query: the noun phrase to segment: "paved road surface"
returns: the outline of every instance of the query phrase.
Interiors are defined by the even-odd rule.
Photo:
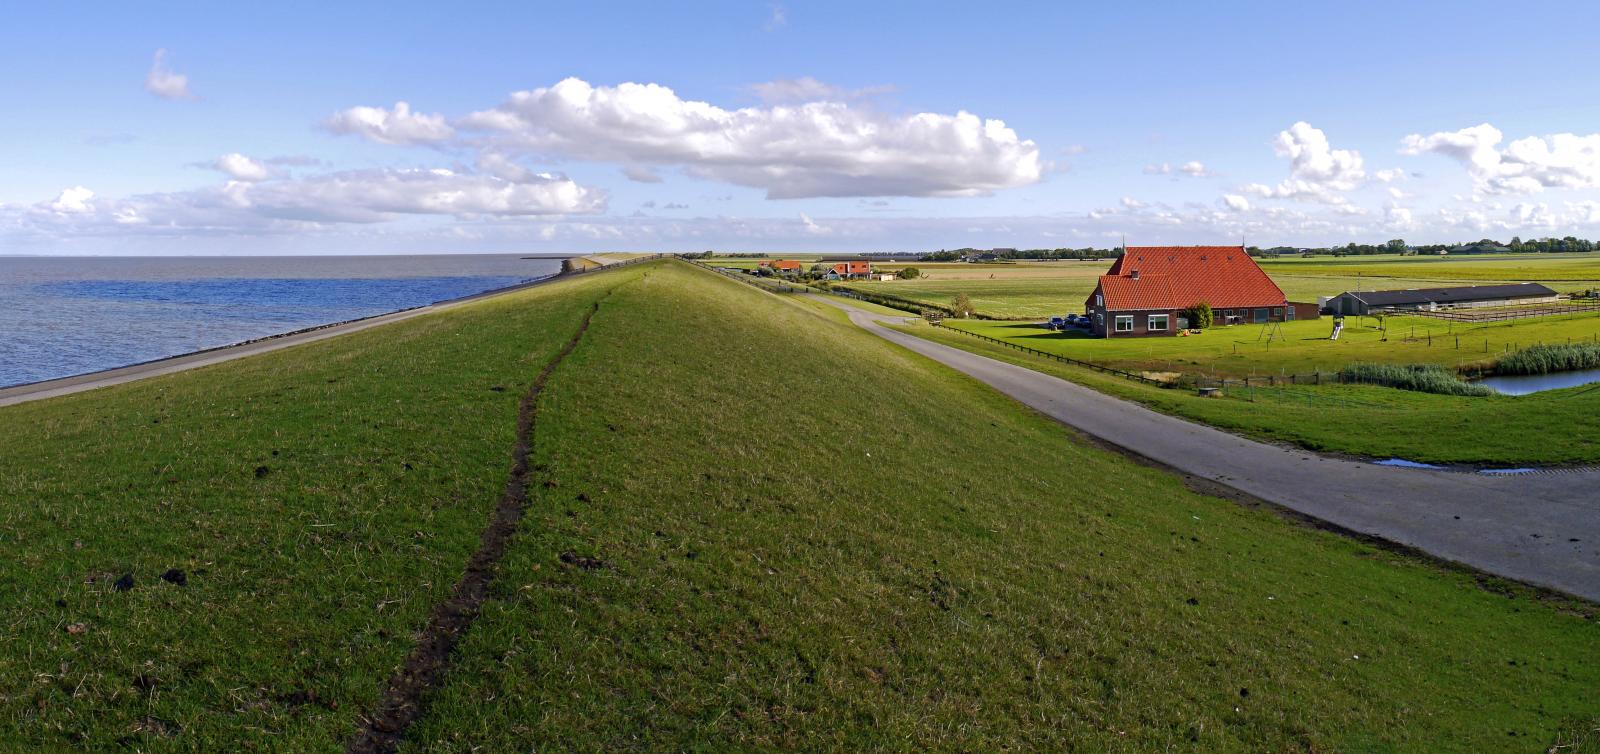
[[[1398,468],[1328,457],[1251,440],[1144,408],[1055,377],[884,328],[878,321],[899,319],[868,312],[834,297],[815,297],[846,310],[851,320],[874,334],[972,376],[1020,402],[1084,432],[1158,462],[1347,529],[1406,545],[1483,571],[1600,601],[1600,470],[1574,470],[1511,476]]]

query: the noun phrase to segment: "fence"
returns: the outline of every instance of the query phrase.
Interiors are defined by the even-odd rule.
[[[1378,310],[1388,316],[1418,316],[1453,322],[1473,324],[1499,322],[1530,318],[1600,311],[1600,303],[1584,303],[1532,305],[1517,308],[1443,309],[1435,311],[1385,308]]]
[[[959,332],[963,334],[1037,356],[1075,365],[1103,373],[1110,374],[1152,385],[1166,385],[1167,383],[1139,374],[1094,363],[1075,359],[1047,352],[958,328],[953,328],[937,323],[933,325],[949,331]]]
[[[724,269],[711,266],[697,260],[689,259],[684,259],[684,261],[716,274],[720,275],[768,292],[779,293],[814,293],[818,291],[812,287],[756,277],[739,272],[732,272]]]
[[[563,260],[563,275],[576,275],[618,268],[659,259],[666,255],[660,253],[633,258],[623,261],[589,267],[584,267],[568,264],[571,260]]]

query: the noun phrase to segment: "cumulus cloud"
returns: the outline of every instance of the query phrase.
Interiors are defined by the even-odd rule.
[[[1404,138],[1402,153],[1412,155],[1431,153],[1443,155],[1463,164],[1472,178],[1476,191],[1488,194],[1531,194],[1550,188],[1580,189],[1600,187],[1600,134],[1580,135],[1565,133],[1542,137],[1533,136],[1512,141],[1503,148],[1499,146],[1504,137],[1501,131],[1487,123],[1451,132],[1440,132],[1425,136],[1415,133]]]
[[[158,97],[170,100],[195,100],[199,98],[190,91],[187,76],[173,71],[166,63],[167,49],[157,49],[154,54],[152,65],[147,74],[145,85],[146,91]]]
[[[1149,206],[1144,202],[1132,197],[1123,196],[1121,200],[1121,203],[1123,207],[1131,209],[1140,209]]]
[[[440,143],[453,138],[455,131],[441,114],[413,113],[408,103],[400,101],[391,109],[366,106],[351,107],[335,114],[325,121],[324,126],[333,133],[359,136],[380,143],[394,145],[415,145]]]
[[[1349,200],[1342,194],[1363,185],[1367,177],[1359,151],[1333,149],[1325,133],[1301,120],[1278,134],[1273,146],[1277,155],[1290,159],[1290,177],[1274,187],[1257,183],[1243,187],[1246,192],[1268,198],[1286,198],[1345,206]]]
[[[477,144],[501,150],[646,166],[680,165],[693,176],[765,190],[769,198],[880,196],[969,196],[1038,182],[1046,170],[1037,146],[997,120],[985,120],[963,110],[953,115],[927,113],[893,117],[838,101],[727,110],[705,102],[680,99],[672,89],[660,85],[628,83],[608,88],[570,77],[551,87],[515,93],[499,107],[470,114],[456,125],[486,135]]]
[[[272,176],[271,171],[262,163],[239,153],[229,153],[218,158],[210,167],[226,174],[231,178],[238,181],[255,182],[266,180]]]
[[[1180,169],[1184,174],[1195,177],[1208,177],[1214,174],[1201,162],[1199,161],[1191,161],[1183,164]]]
[[[1199,161],[1188,161],[1176,167],[1167,162],[1146,164],[1141,171],[1148,175],[1169,175],[1180,174],[1184,176],[1202,178],[1214,175],[1205,164]]]
[[[410,215],[436,215],[467,219],[488,216],[505,218],[577,215],[604,211],[607,198],[603,191],[580,186],[562,175],[533,174],[515,182],[490,175],[439,169],[373,169],[329,173],[301,178],[270,178],[252,182],[231,180],[222,185],[191,191],[148,194],[114,199],[98,197],[84,186],[65,189],[58,198],[15,211],[0,212],[0,225],[12,224],[39,236],[57,237],[143,232],[167,235],[256,234],[330,225],[375,223]]]
[[[1155,175],[1164,175],[1171,174],[1173,169],[1170,163],[1154,163],[1146,165],[1143,169],[1143,173]]]
[[[1237,212],[1243,212],[1251,209],[1251,204],[1245,197],[1235,194],[1225,194],[1222,199],[1225,207]]]
[[[57,213],[80,214],[89,212],[93,209],[89,203],[95,195],[94,191],[82,186],[76,186],[62,191],[56,200],[48,205],[49,209]]]

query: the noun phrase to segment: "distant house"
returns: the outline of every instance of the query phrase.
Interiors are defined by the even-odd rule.
[[[1467,308],[1555,302],[1558,298],[1556,291],[1537,283],[1509,284],[1356,292],[1345,292],[1328,300],[1326,307],[1332,314],[1365,315],[1376,309],[1429,310],[1441,308]]]
[[[876,275],[878,280],[883,281],[892,281],[897,279],[897,275],[894,273],[880,273]]]
[[[1241,246],[1171,246],[1167,247],[1128,247],[1099,282],[1084,304],[1095,335],[1102,337],[1173,335],[1180,329],[1179,319],[1182,312],[1202,302],[1211,306],[1216,324],[1261,323],[1294,319],[1296,314],[1283,293]]]
[[[825,277],[829,279],[864,279],[871,276],[872,272],[870,260],[859,258],[833,257],[825,257],[820,261],[826,265]]]
[[[802,269],[802,262],[794,260],[774,260],[769,263],[764,261],[760,264],[765,267],[769,267],[775,272],[781,274],[798,274]]]

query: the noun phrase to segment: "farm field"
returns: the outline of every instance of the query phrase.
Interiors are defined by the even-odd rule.
[[[1592,386],[1542,392],[1524,396],[1461,397],[1429,394],[1368,385],[1292,385],[1226,389],[1220,398],[1201,398],[1194,391],[1149,385],[1006,348],[943,328],[916,323],[896,328],[935,341],[1058,376],[1149,407],[1259,439],[1287,443],[1311,450],[1380,459],[1397,457],[1418,462],[1503,467],[1588,464],[1600,463],[1600,393]]]
[[[1032,322],[946,319],[945,325],[1064,356],[1131,371],[1181,372],[1212,377],[1234,377],[1333,372],[1352,362],[1412,364],[1427,363],[1457,368],[1485,365],[1508,352],[1539,343],[1600,342],[1600,313],[1589,312],[1497,322],[1468,324],[1418,316],[1388,317],[1380,330],[1377,318],[1349,316],[1338,341],[1329,340],[1334,318],[1282,323],[1281,328],[1258,325],[1214,327],[1189,337],[1095,338],[1082,331],[1054,332]]]
[[[409,735],[404,750],[664,749],[1423,750],[1543,749],[1589,739],[1600,720],[1589,693],[1600,680],[1592,608],[1411,558],[1189,490],[1176,478],[1098,449],[986,388],[816,311],[813,306],[665,260],[566,280],[358,334],[129,385],[1,409],[0,552],[14,567],[0,586],[7,621],[0,659],[0,740],[24,749],[253,750],[339,751],[462,568],[506,480],[519,396],[598,300],[589,330],[544,386],[529,460],[539,480],[482,610]],[[827,395],[801,409],[772,395]],[[183,586],[157,578],[169,567],[185,570]]]
[[[1349,258],[1328,257],[1264,259],[1259,262],[1291,301],[1316,302],[1320,296],[1332,296],[1345,291],[1434,287],[1512,282],[1541,282],[1561,292],[1575,292],[1600,287],[1600,253],[1475,257],[1412,257],[1384,256]],[[1111,262],[1062,261],[1007,264],[914,263],[926,276],[912,280],[852,282],[847,287],[937,305],[947,305],[957,293],[967,293],[980,315],[1002,319],[1043,317],[1082,312],[1084,300],[1092,293],[1097,277],[1109,269]]]

